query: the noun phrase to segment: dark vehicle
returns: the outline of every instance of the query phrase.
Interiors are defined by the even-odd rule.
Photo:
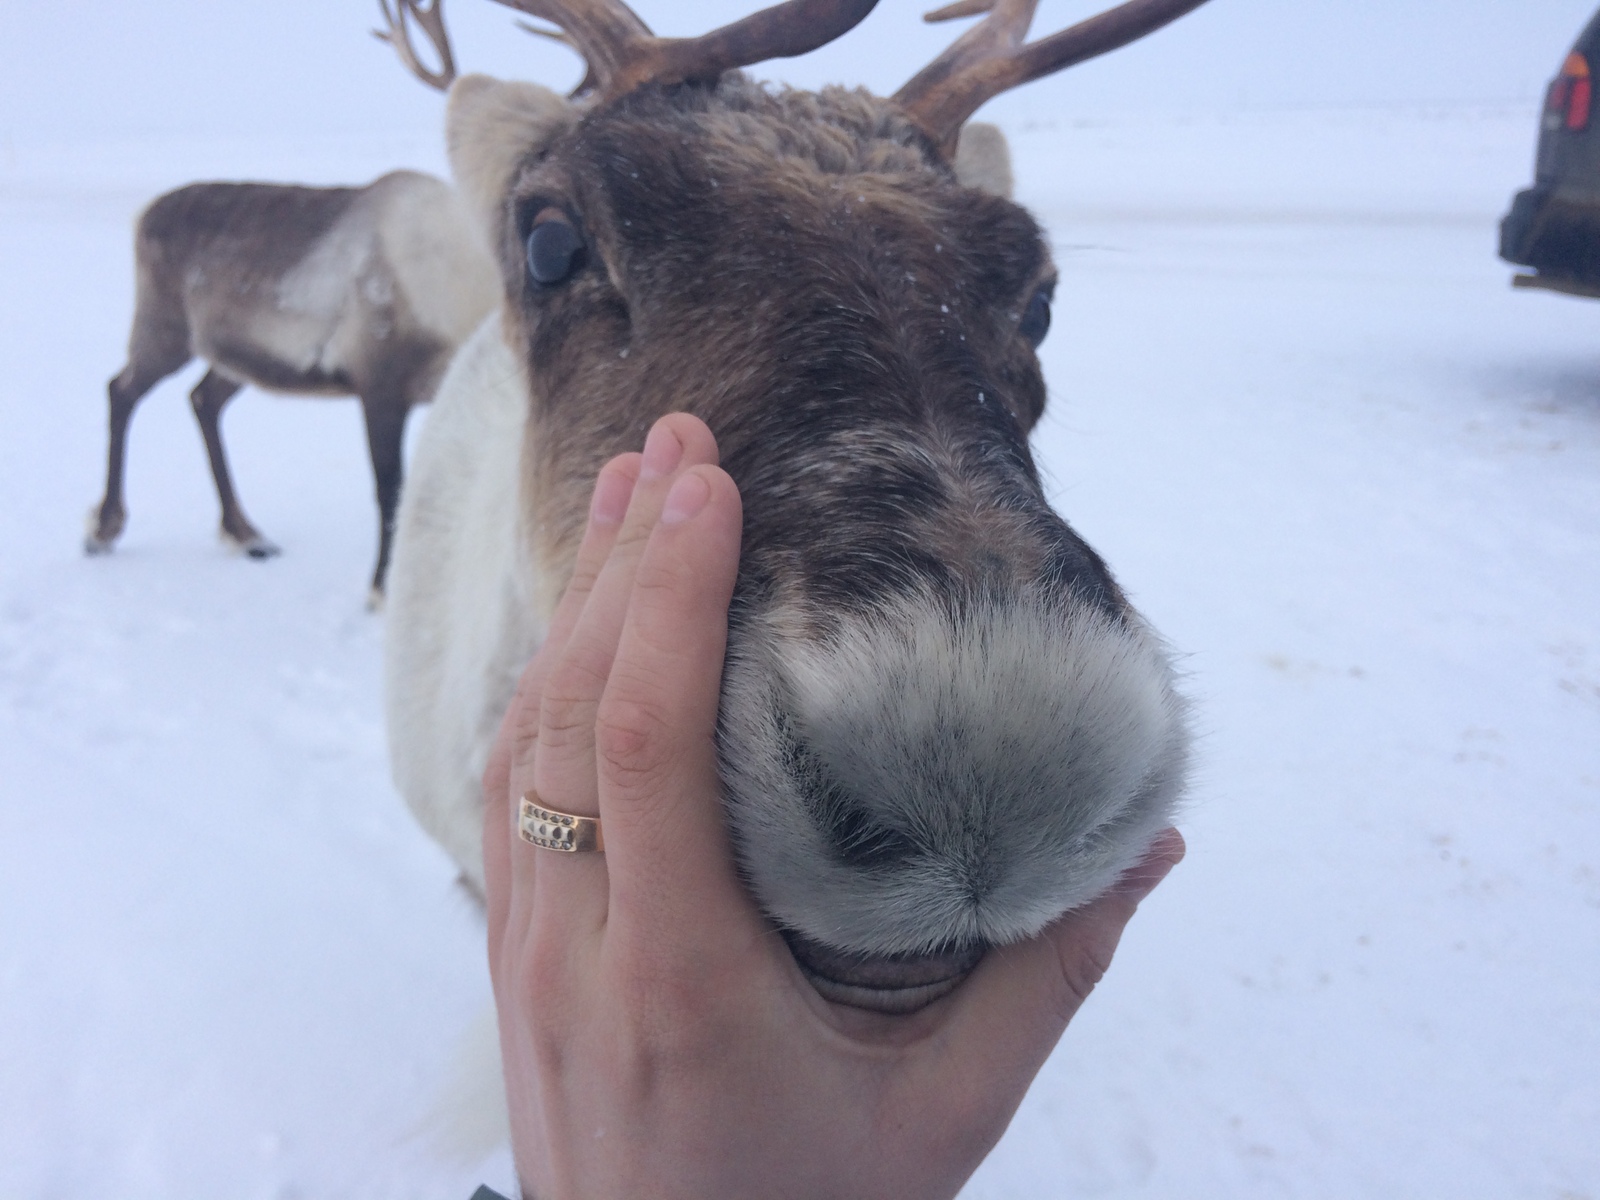
[[[1540,288],[1600,298],[1600,113],[1596,109],[1591,65],[1600,69],[1600,15],[1598,11],[1586,26],[1547,91],[1540,129],[1534,186],[1517,194],[1501,226],[1500,256],[1513,264],[1535,268],[1535,273],[1514,276],[1514,286]]]

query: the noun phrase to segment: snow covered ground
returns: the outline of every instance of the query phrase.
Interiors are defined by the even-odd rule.
[[[1511,291],[1494,251],[1495,222],[1531,162],[1531,102],[1067,119],[1019,104],[1007,109],[1023,198],[1051,227],[1064,277],[1044,358],[1055,397],[1037,444],[1059,505],[1183,654],[1204,737],[1186,830],[1191,856],[1139,914],[1110,975],[1064,1038],[1007,1136],[967,1189],[972,1199],[1056,1197],[1597,1200],[1600,1173],[1600,304]],[[153,393],[132,426],[128,535],[108,560],[81,556],[82,516],[102,488],[105,380],[119,368],[131,301],[129,221],[146,198],[195,177],[357,179],[400,164],[439,168],[435,141],[424,132],[387,143],[244,138],[0,144],[0,999],[0,1198],[463,1199],[479,1180],[509,1187],[508,1164],[442,1161],[422,1128],[459,1034],[488,1001],[479,926],[444,857],[414,828],[388,782],[379,701],[380,619],[362,611],[376,523],[356,406],[243,394],[225,426],[245,507],[287,553],[266,565],[227,556],[214,541],[215,499],[184,394],[195,369]]]

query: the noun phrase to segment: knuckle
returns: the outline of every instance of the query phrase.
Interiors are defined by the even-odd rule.
[[[604,560],[592,559],[580,554],[574,564],[572,573],[563,595],[564,601],[580,601],[585,598],[592,592],[604,565]]]
[[[547,997],[559,995],[562,990],[559,985],[566,975],[568,954],[565,939],[553,931],[535,923],[528,933],[524,959],[524,983],[537,994]],[[555,1012],[554,1006],[544,1006],[544,1012]]]
[[[635,597],[656,609],[682,606],[685,602],[684,597],[694,582],[693,577],[686,569],[681,559],[672,555],[657,555],[644,558],[636,569],[634,584]]]
[[[653,512],[652,519],[642,519],[636,514],[630,513],[629,519],[625,520],[617,535],[612,552],[612,559],[627,558],[637,559],[652,534],[654,527]]]
[[[1097,931],[1076,946],[1074,953],[1063,955],[1061,959],[1062,980],[1065,986],[1061,1001],[1064,1018],[1071,1018],[1108,971],[1119,939],[1116,934],[1103,931]]]
[[[586,743],[585,733],[591,722],[583,704],[575,700],[552,700],[546,702],[540,721],[539,747],[542,752],[562,750]]]
[[[509,732],[513,752],[520,746],[537,740],[540,717],[540,693],[529,685],[526,678],[518,687],[509,707]]]
[[[504,975],[503,995],[496,999],[499,1004],[516,1012],[520,1037],[542,1067],[560,1066],[570,1040],[566,1012],[568,1007],[558,974],[552,974],[552,965],[544,954],[526,953]]]
[[[592,722],[594,707],[606,686],[610,664],[602,655],[574,648],[553,666],[545,687],[539,710],[540,735],[548,741],[555,741]]]
[[[545,700],[595,701],[601,695],[610,672],[611,655],[597,645],[572,644],[553,666],[544,691]]]
[[[704,645],[710,635],[706,629],[706,606],[694,575],[678,562],[642,563],[635,581],[629,635],[636,640],[638,651],[632,657],[643,663],[653,664],[654,674],[661,675],[692,669],[696,654],[690,648]],[[659,681],[647,677],[641,681],[649,686],[659,686]],[[637,673],[644,674],[645,668],[640,667]]]
[[[627,791],[644,790],[660,783],[665,777],[672,754],[672,714],[664,703],[635,696],[608,696],[599,704],[595,724],[596,752],[609,780]]]
[[[632,1002],[623,1009],[632,1016],[636,1043],[649,1046],[654,1057],[666,1064],[702,1063],[726,1044],[728,1032],[737,1019],[722,1000],[723,993],[686,969],[670,970],[644,968],[625,975],[618,983]]]

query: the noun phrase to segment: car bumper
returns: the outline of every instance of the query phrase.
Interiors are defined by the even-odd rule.
[[[1577,280],[1545,273],[1513,275],[1511,282],[1514,288],[1525,289],[1544,290],[1569,295],[1593,298],[1600,298],[1600,284],[1592,284]]]
[[[1499,255],[1505,260],[1517,265],[1532,266],[1530,251],[1538,216],[1548,203],[1552,189],[1546,187],[1525,190],[1516,194],[1510,210],[1501,221]]]
[[[1564,195],[1557,188],[1542,186],[1519,192],[1500,226],[1500,256],[1510,263],[1536,268],[1541,274],[1590,286],[1600,286],[1600,203]]]

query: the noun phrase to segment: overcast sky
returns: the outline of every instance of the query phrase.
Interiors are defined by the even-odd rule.
[[[0,73],[0,142],[146,135],[360,134],[439,120],[439,101],[402,72],[386,48],[368,36],[376,16],[376,0],[277,0],[267,5],[230,0],[4,0],[6,69]],[[991,111],[1095,115],[1131,110],[1525,99],[1536,95],[1595,6],[1593,0],[1215,0],[1143,43],[1031,86]],[[925,27],[918,18],[933,0],[883,0],[873,14],[846,38],[804,60],[767,64],[759,73],[805,85],[847,81],[890,92],[937,52],[959,26]],[[569,86],[579,73],[570,54],[515,30],[511,12],[487,0],[447,0],[461,67]],[[697,33],[750,11],[755,0],[637,0],[636,9],[659,33]],[[1080,0],[1044,0],[1037,28],[1058,28],[1097,9]]]

